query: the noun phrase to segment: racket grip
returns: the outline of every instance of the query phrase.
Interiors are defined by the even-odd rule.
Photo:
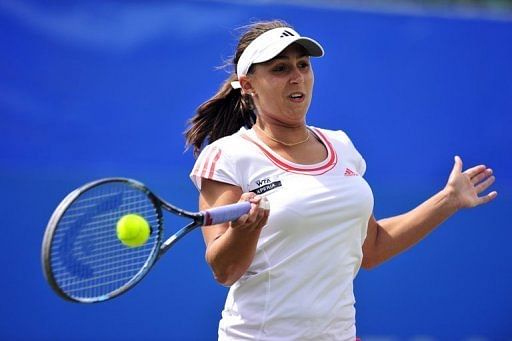
[[[238,219],[241,216],[249,212],[251,207],[251,203],[246,201],[238,203],[224,206],[222,206],[213,208],[203,211],[204,215],[204,226],[213,225],[234,220]]]

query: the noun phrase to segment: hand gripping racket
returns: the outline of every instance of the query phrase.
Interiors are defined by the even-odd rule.
[[[42,260],[45,277],[56,293],[65,299],[82,303],[93,303],[108,300],[122,294],[137,284],[149,271],[158,259],[172,246],[185,235],[201,225],[212,225],[237,219],[250,210],[250,202],[245,202],[214,208],[199,212],[188,212],[172,205],[159,198],[141,183],[130,179],[118,178],[107,178],[88,183],[68,194],[58,206],[52,215],[45,232],[42,247]],[[137,214],[145,218],[151,229],[149,239],[144,245],[137,247],[128,247],[121,243],[116,234],[116,225],[119,219],[127,214]],[[163,242],[163,221],[162,208],[176,215],[191,219],[190,223]]]

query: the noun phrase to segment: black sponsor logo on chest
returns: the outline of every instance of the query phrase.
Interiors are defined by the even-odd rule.
[[[258,195],[259,195],[272,190],[276,188],[281,187],[282,185],[281,181],[271,181],[271,180],[267,178],[268,179],[264,179],[256,181],[256,185],[260,187],[250,191],[252,192]]]

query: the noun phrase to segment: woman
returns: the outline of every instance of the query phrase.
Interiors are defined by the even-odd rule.
[[[458,156],[445,188],[410,212],[394,217],[377,221],[372,214],[373,204],[372,192],[363,177],[366,167],[364,160],[345,133],[307,126],[305,118],[312,98],[314,76],[309,57],[321,57],[324,51],[318,42],[302,36],[281,20],[252,24],[240,39],[233,61],[236,70],[222,86],[216,95],[199,107],[186,134],[188,142],[199,156],[190,176],[200,191],[199,204],[201,209],[246,200],[252,203],[251,211],[236,221],[202,228],[206,246],[206,259],[219,283],[230,287],[219,328],[219,340],[354,340],[356,334],[353,281],[360,267],[372,268],[413,245],[459,209],[483,204],[495,198],[496,192],[479,197],[494,181],[491,170],[481,165],[462,172],[462,161]]]

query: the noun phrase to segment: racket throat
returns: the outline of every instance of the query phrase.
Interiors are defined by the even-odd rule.
[[[160,247],[160,252],[159,250],[158,258],[159,258],[165,254],[173,245],[187,234],[202,224],[195,221],[193,221],[181,229],[173,235],[166,240]]]

